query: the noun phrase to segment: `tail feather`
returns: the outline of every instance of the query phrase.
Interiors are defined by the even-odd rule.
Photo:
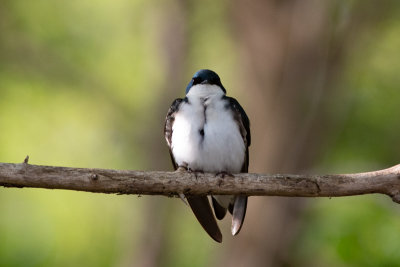
[[[247,207],[247,196],[236,196],[233,208],[232,217],[232,225],[231,229],[232,235],[237,235],[240,231],[244,221]]]
[[[225,216],[227,211],[227,209],[220,205],[216,199],[212,196],[212,202],[215,214],[218,220],[222,220]]]
[[[186,198],[191,208],[197,219],[205,231],[209,234],[211,238],[220,243],[222,242],[222,235],[219,228],[214,216],[207,196],[191,196]]]

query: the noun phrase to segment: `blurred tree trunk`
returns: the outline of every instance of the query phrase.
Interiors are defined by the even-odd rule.
[[[333,78],[341,56],[332,37],[335,25],[332,21],[332,6],[326,1],[309,0],[305,1],[249,1],[237,0],[232,6],[232,17],[236,36],[241,52],[242,67],[240,71],[244,74],[242,86],[246,93],[248,103],[243,103],[250,117],[253,142],[250,152],[250,172],[286,172],[297,173],[310,170],[318,150],[321,137],[320,121],[324,119],[320,111],[321,101],[325,96]],[[221,259],[220,266],[281,266],[289,264],[288,249],[296,233],[296,227],[305,202],[300,199],[279,198],[275,197],[265,198],[250,198],[246,222],[241,233],[230,245],[230,253]]]
[[[159,18],[163,27],[158,30],[160,49],[165,57],[160,59],[160,63],[164,63],[166,67],[165,80],[168,82],[163,85],[162,93],[157,100],[157,104],[154,106],[155,120],[148,123],[147,127],[149,130],[143,140],[151,140],[151,143],[146,143],[143,149],[146,153],[148,165],[148,170],[167,169],[172,170],[172,164],[168,155],[167,147],[163,135],[163,128],[165,116],[171,102],[172,104],[171,95],[176,96],[180,95],[182,91],[181,85],[184,73],[185,59],[187,49],[186,22],[187,7],[183,1],[178,0],[168,2],[168,5],[162,6],[159,10],[160,15]],[[140,243],[139,249],[131,259],[127,261],[129,266],[140,266],[151,267],[162,266],[168,253],[167,245],[168,241],[166,237],[170,228],[171,223],[176,220],[174,206],[163,197],[152,197],[147,199],[145,203],[142,235],[139,239]]]
[[[243,80],[242,86],[246,92],[248,104],[243,103],[250,117],[253,142],[250,152],[250,172],[287,172],[298,173],[312,170],[313,163],[318,155],[325,134],[335,127],[329,117],[325,107],[334,93],[332,89],[345,63],[344,57],[354,46],[353,41],[359,38],[363,31],[388,19],[391,12],[390,3],[378,5],[372,1],[349,2],[345,1],[290,0],[284,1],[262,0],[250,1],[238,0],[231,6],[234,30],[241,52]],[[291,265],[290,252],[291,243],[295,237],[302,209],[306,203],[302,199],[272,198],[250,198],[247,221],[238,237],[230,245],[229,253],[221,258],[218,266],[284,266]]]

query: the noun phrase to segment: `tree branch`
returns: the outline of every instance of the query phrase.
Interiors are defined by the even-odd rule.
[[[276,174],[260,174],[246,173],[236,174],[232,177],[228,176],[222,177],[206,173],[147,171],[134,171],[62,167],[31,165],[26,160],[21,164],[0,163],[0,186],[7,187],[28,187],[54,189],[62,189],[103,193],[154,195],[163,195],[172,196],[182,193],[189,195],[195,195],[216,194],[220,195],[233,194],[242,194],[252,196],[279,196],[302,197],[332,197],[356,195],[376,193],[385,194],[391,197],[393,201],[400,203],[400,164],[387,169],[370,172],[350,174],[318,175]]]

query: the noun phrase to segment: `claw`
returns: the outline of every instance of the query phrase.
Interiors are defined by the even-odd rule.
[[[227,176],[233,178],[234,178],[234,175],[230,173],[224,171],[216,173],[216,176],[218,176],[222,178],[226,178],[224,177]]]
[[[188,203],[187,203],[185,195],[182,193],[180,193],[178,194],[181,199],[184,203],[184,204],[188,205]]]
[[[204,174],[204,172],[202,171],[198,171],[190,169],[189,168],[189,172],[193,173],[194,174],[196,179],[198,179],[198,175],[200,174]]]
[[[186,172],[187,170],[188,169],[182,166],[179,166],[176,170],[176,172]]]

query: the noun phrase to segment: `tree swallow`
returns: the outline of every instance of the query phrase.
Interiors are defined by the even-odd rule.
[[[245,112],[236,99],[226,96],[226,91],[216,73],[210,70],[203,69],[196,72],[186,88],[186,97],[174,100],[167,113],[164,130],[165,135],[173,165],[175,170],[180,169],[196,172],[210,172],[220,176],[243,172],[248,172],[249,158],[248,148],[251,141],[249,120]],[[228,196],[216,195],[211,197],[215,215],[220,220],[224,218],[227,210],[232,214],[232,224],[231,231],[233,235],[238,234],[242,226],[245,216],[247,204],[247,196]],[[206,232],[217,242],[222,242],[222,235],[214,216],[207,196],[186,196],[188,203],[196,217]]]

